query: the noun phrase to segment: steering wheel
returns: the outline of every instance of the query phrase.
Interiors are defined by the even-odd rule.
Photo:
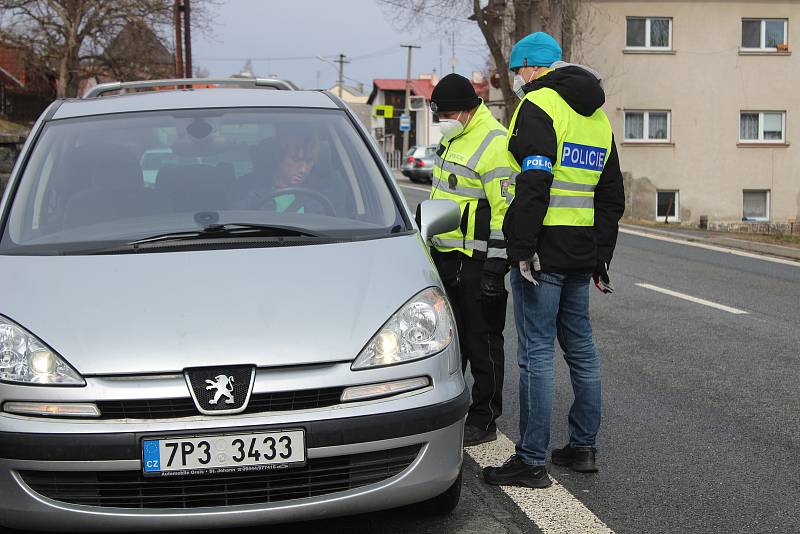
[[[318,202],[322,207],[326,215],[336,216],[336,211],[333,205],[327,197],[317,191],[303,187],[289,187],[285,188],[281,188],[273,191],[264,196],[264,201],[259,208],[264,208],[268,202],[279,196],[291,194],[301,198],[304,197],[309,197]]]

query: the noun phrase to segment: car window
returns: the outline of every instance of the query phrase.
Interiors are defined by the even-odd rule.
[[[433,145],[426,147],[425,155],[428,157],[433,157],[436,153],[437,147],[436,145]]]
[[[48,253],[58,252],[60,244],[126,241],[162,233],[199,230],[201,222],[286,225],[328,235],[357,236],[385,235],[398,225],[406,226],[377,163],[342,110],[234,109],[136,113],[54,121],[46,125],[25,168],[7,223],[0,248],[35,246]]]

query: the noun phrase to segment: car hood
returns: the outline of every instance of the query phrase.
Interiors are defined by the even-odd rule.
[[[416,234],[348,243],[271,248],[89,256],[0,256],[0,313],[31,331],[84,375],[178,372],[187,367],[238,364],[279,366],[353,360],[382,324],[405,302],[424,288],[441,284],[419,238]]]

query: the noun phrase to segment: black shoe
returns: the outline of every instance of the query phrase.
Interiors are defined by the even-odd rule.
[[[464,430],[463,446],[468,447],[497,440],[496,430],[486,430],[466,424]]]
[[[484,480],[488,483],[494,485],[517,486],[540,489],[546,488],[552,485],[552,481],[549,477],[545,466],[534,466],[526,464],[515,454],[510,457],[501,467],[490,467],[484,468],[483,472]]]
[[[575,471],[585,473],[593,473],[599,471],[595,463],[596,449],[592,447],[574,447],[567,445],[560,449],[556,449],[552,451],[552,463],[554,464],[568,467]]]

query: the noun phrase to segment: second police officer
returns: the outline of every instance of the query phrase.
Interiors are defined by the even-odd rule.
[[[550,420],[554,394],[554,343],[557,338],[570,371],[574,400],[569,413],[569,444],[551,452],[552,462],[580,472],[594,472],[597,437],[601,421],[601,384],[600,361],[593,339],[589,313],[589,285],[591,277],[604,293],[612,292],[607,270],[617,241],[618,224],[625,207],[623,181],[611,125],[601,107],[606,99],[598,74],[588,68],[561,62],[561,48],[551,36],[540,31],[517,41],[510,54],[509,67],[515,73],[514,88],[521,101],[512,118],[508,140],[509,163],[519,174],[516,178],[515,197],[504,223],[509,258],[514,266],[511,278],[518,338],[518,361],[520,369],[520,435],[515,454],[502,466],[485,468],[484,479],[491,484],[544,488],[551,484],[546,467],[550,435]]]
[[[451,302],[456,319],[464,371],[469,364],[474,381],[471,404],[465,425],[464,446],[470,446],[496,439],[496,419],[501,415],[504,365],[503,333],[508,295],[503,282],[508,266],[502,229],[504,217],[512,198],[509,189],[509,168],[506,151],[506,130],[493,116],[477,95],[472,84],[464,77],[453,73],[442,78],[433,90],[430,109],[438,115],[442,139],[437,151],[433,173],[431,199],[449,199],[458,203],[461,213],[461,224],[456,230],[432,238],[432,255]]]

